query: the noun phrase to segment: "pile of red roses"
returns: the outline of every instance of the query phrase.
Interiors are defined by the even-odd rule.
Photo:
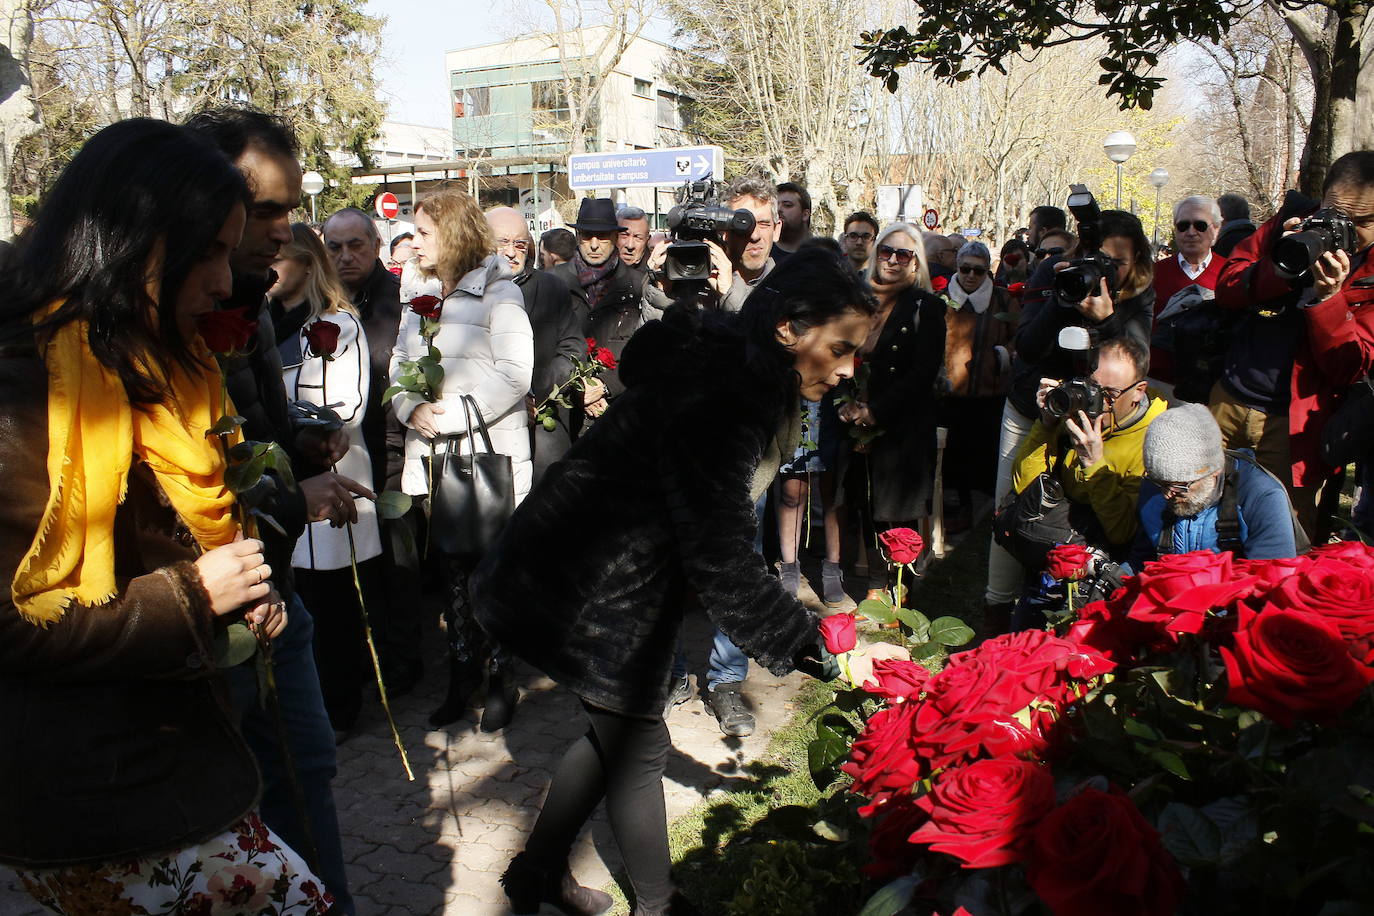
[[[1374,549],[1344,542],[1289,559],[1248,561],[1206,551],[1153,561],[1106,600],[1088,604],[1054,633],[1035,630],[1001,636],[956,655],[935,675],[910,662],[880,661],[864,690],[883,701],[854,742],[843,771],[853,779],[852,791],[868,800],[858,813],[874,820],[867,871],[872,877],[896,877],[926,863],[901,885],[942,912],[956,898],[980,916],[967,891],[943,895],[939,887],[975,870],[1011,867],[1040,902],[1057,916],[1119,913],[1172,915],[1188,890],[1189,866],[1217,868],[1240,857],[1184,844],[1194,858],[1180,860],[1173,843],[1181,818],[1190,818],[1187,844],[1211,830],[1205,796],[1178,803],[1179,795],[1215,785],[1217,804],[1246,807],[1246,794],[1259,784],[1272,794],[1272,774],[1288,764],[1269,757],[1271,732],[1254,741],[1246,729],[1302,727],[1305,740],[1320,744],[1320,729],[1348,725],[1352,707],[1374,680]],[[1090,720],[1116,722],[1104,732],[1133,752],[1120,757],[1086,755]],[[1247,834],[1260,854],[1271,854],[1290,832],[1268,822]],[[1179,754],[1219,768],[1195,780]],[[1249,783],[1233,761],[1253,759],[1260,779]],[[1163,738],[1174,722],[1193,722],[1172,745]],[[1284,739],[1273,747],[1304,754],[1311,745]],[[1065,556],[1062,570],[1070,580],[1080,558]],[[1270,804],[1254,807],[1256,822],[1278,809]],[[1165,760],[1160,769],[1148,770],[1151,759]]]

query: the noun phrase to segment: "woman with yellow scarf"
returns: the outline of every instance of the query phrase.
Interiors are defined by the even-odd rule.
[[[11,588],[0,604],[0,865],[12,866],[38,902],[65,914],[326,912],[330,897],[302,860],[266,829],[254,812],[261,784],[253,758],[238,732],[216,658],[228,624],[241,619],[270,638],[286,623],[258,542],[239,533],[219,440],[206,433],[227,410],[217,364],[197,332],[197,320],[230,292],[229,256],[243,232],[247,190],[237,170],[207,142],[178,125],[131,119],[92,136],[57,180],[5,271],[0,329],[0,566]]]

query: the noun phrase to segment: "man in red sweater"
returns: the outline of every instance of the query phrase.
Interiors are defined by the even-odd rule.
[[[1224,266],[1215,293],[1218,306],[1245,311],[1226,356],[1223,378],[1213,387],[1210,405],[1228,448],[1252,448],[1259,462],[1283,481],[1313,544],[1318,542],[1317,496],[1334,471],[1320,457],[1321,430],[1351,385],[1374,369],[1374,262],[1368,257],[1374,240],[1374,151],[1358,151],[1341,156],[1329,169],[1320,206],[1338,210],[1355,224],[1355,255],[1342,251],[1324,253],[1309,273],[1291,282],[1277,275],[1271,254],[1279,237],[1293,233],[1318,205],[1292,191],[1277,215],[1237,246]]]
[[[1156,261],[1154,277],[1155,298],[1154,313],[1157,318],[1174,295],[1192,284],[1215,291],[1225,258],[1214,256],[1212,249],[1221,224],[1220,210],[1214,198],[1203,196],[1189,196],[1178,202],[1174,209],[1174,237],[1178,254]],[[1152,378],[1172,384],[1175,380],[1173,352],[1151,347]]]

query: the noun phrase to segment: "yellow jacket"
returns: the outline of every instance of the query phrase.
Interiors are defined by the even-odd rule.
[[[1144,471],[1143,448],[1145,433],[1150,423],[1168,407],[1164,399],[1152,397],[1145,415],[1128,428],[1110,431],[1103,436],[1103,459],[1088,467],[1080,466],[1076,452],[1071,446],[1065,451],[1059,474],[1067,499],[1091,507],[1112,546],[1124,546],[1132,541],[1138,524],[1137,497]],[[1037,420],[1023,443],[1015,461],[1013,487],[1018,494],[1039,475],[1050,469],[1049,441],[1058,435],[1059,427],[1047,427]]]

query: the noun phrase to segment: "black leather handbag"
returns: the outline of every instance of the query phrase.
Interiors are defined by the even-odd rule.
[[[425,459],[433,493],[430,522],[431,547],[441,555],[457,559],[476,560],[494,543],[514,509],[514,488],[511,456],[494,452],[488,429],[477,405],[469,395],[460,398],[463,405],[471,454],[461,454],[461,436],[448,436],[444,452]],[[476,419],[476,432],[480,438],[474,438],[474,415]]]

